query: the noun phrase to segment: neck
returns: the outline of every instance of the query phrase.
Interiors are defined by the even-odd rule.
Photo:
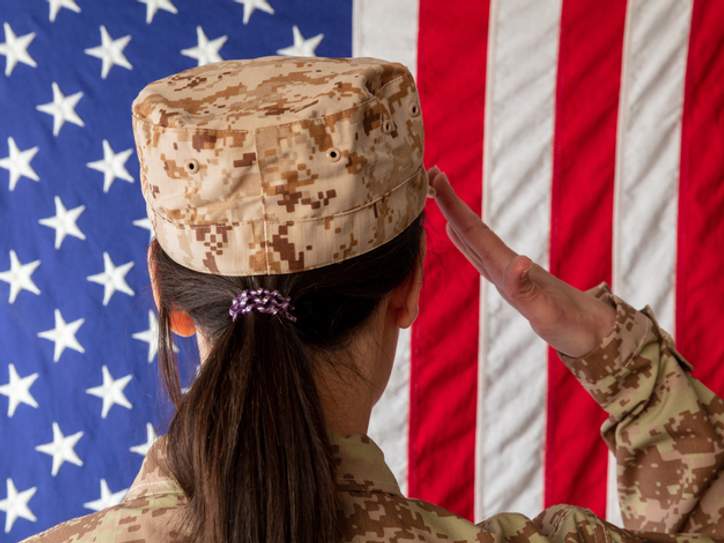
[[[328,431],[339,435],[356,434],[367,434],[374,401],[368,388],[354,380],[355,385],[351,385],[349,381],[340,381],[336,378],[326,375],[321,379],[317,379],[317,388]]]

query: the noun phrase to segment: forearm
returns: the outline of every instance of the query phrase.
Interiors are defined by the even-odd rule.
[[[610,303],[616,310],[616,322],[613,329],[590,354],[576,359],[558,353],[564,362],[594,398],[610,415],[602,429],[602,435],[617,458],[619,497],[625,526],[631,529],[671,533],[686,531],[724,537],[724,480],[721,473],[724,462],[724,402],[691,376],[689,363],[677,352],[669,335],[660,329],[650,307],[639,312],[611,293],[603,283],[588,292]]]
[[[532,520],[520,514],[502,513],[478,523],[476,527],[479,531],[475,537],[460,538],[460,541],[495,543],[513,542],[534,543],[642,543],[646,542],[657,543],[714,543],[720,540],[706,534],[688,533],[672,533],[644,532],[619,528],[598,517],[590,510],[569,505],[556,505],[548,508]]]

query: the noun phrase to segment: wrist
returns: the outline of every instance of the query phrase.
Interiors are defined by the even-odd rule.
[[[596,323],[595,328],[596,346],[600,346],[615,332],[616,316],[616,310],[615,305],[611,302],[596,298]]]
[[[581,321],[583,325],[579,329],[585,331],[580,335],[581,339],[576,346],[575,350],[571,346],[571,353],[558,349],[559,354],[570,358],[583,358],[596,351],[604,344],[615,331],[616,315],[616,309],[610,300],[597,298],[588,293],[584,293],[585,299],[580,306]]]

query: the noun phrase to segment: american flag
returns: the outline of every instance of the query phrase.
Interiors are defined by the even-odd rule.
[[[138,470],[150,441],[165,429],[171,410],[160,390],[156,360],[156,317],[146,265],[146,249],[151,236],[139,184],[130,120],[130,102],[147,82],[193,66],[225,59],[277,54],[336,56],[351,56],[351,4],[337,1],[212,0],[3,0],[0,6],[0,71],[0,160],[0,541],[16,541],[68,518],[89,513],[119,501]],[[198,356],[194,343],[178,341],[181,357],[189,361]]]
[[[377,57],[404,62],[417,77],[426,129],[426,163],[445,170],[459,193],[512,247],[582,289],[606,279],[616,292],[638,308],[649,303],[706,385],[723,394],[724,336],[717,330],[724,320],[724,77],[724,4],[718,0],[357,0],[353,1],[257,0],[4,0],[0,11],[5,69],[0,81],[0,182],[9,181],[0,190],[0,501],[1,540],[15,541],[58,522],[118,502],[135,474],[150,440],[163,430],[171,412],[156,379],[155,320],[145,260],[149,232],[138,181],[129,117],[131,100],[146,82],[200,63],[273,54]],[[546,347],[450,244],[442,230],[442,218],[432,201],[428,205],[428,249],[421,312],[411,331],[402,331],[390,384],[373,412],[369,433],[380,445],[405,494],[439,504],[475,522],[504,510],[536,515],[544,506],[564,502],[583,505],[618,523],[613,463],[597,433],[604,416]],[[179,341],[180,357],[193,366],[195,345]]]

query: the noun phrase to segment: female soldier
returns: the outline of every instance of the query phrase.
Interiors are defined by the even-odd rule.
[[[724,461],[724,410],[722,402],[689,375],[687,365],[648,307],[637,312],[602,285],[584,294],[509,249],[455,195],[442,172],[422,168],[423,130],[415,82],[403,65],[375,59],[265,57],[251,60],[222,62],[184,71],[147,85],[133,103],[133,123],[143,191],[155,236],[149,249],[149,270],[160,317],[159,362],[177,411],[167,435],[155,442],[122,504],[61,525],[31,539],[35,542],[162,541],[335,543],[339,542],[474,541],[684,541],[724,537],[724,485],[719,471]],[[660,532],[652,535],[615,528],[587,511],[564,505],[550,508],[534,519],[504,513],[475,525],[437,506],[403,496],[377,445],[366,435],[371,411],[389,379],[399,329],[411,326],[417,314],[424,252],[423,209],[429,184],[447,221],[447,234],[472,263],[560,354],[570,369],[610,416],[602,432],[619,460],[622,509],[629,528]],[[170,332],[198,338],[202,365],[188,392],[181,392]]]

